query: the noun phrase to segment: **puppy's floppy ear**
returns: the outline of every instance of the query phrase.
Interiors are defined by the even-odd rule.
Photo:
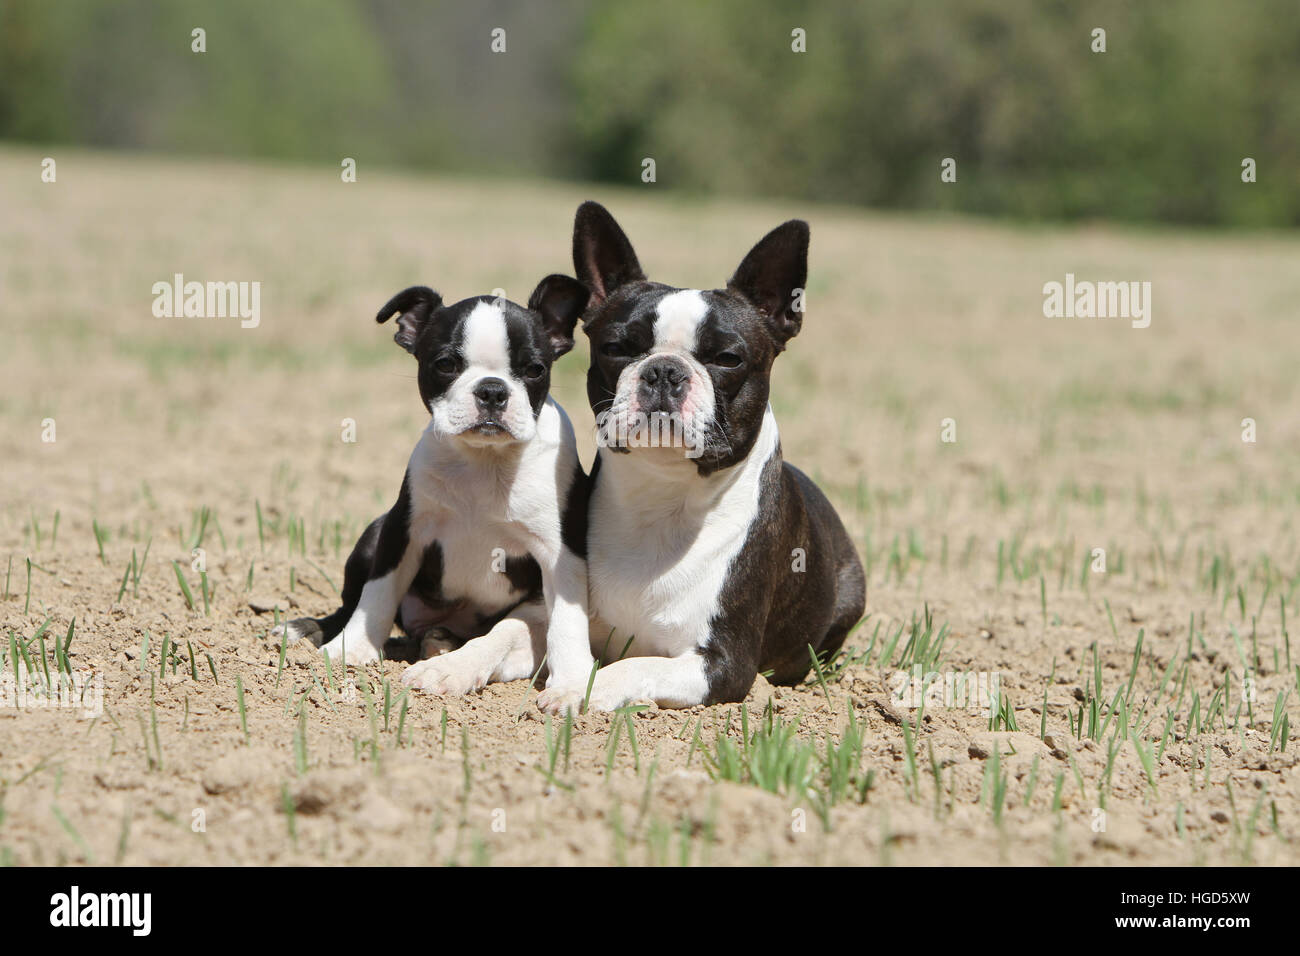
[[[625,283],[646,279],[629,240],[612,216],[604,207],[594,201],[586,201],[578,208],[575,218],[573,241],[573,258],[577,277],[590,291],[590,304],[595,307],[603,303],[617,288]]]
[[[384,305],[376,315],[376,323],[385,323],[394,313],[398,313],[397,330],[393,340],[409,352],[413,352],[416,338],[431,314],[442,305],[442,297],[435,291],[425,286],[415,286],[398,293]]]
[[[807,259],[810,236],[809,226],[804,220],[791,220],[772,230],[750,250],[728,283],[728,289],[740,294],[763,313],[780,347],[799,332],[803,316],[803,295],[807,274]]]
[[[543,279],[529,298],[528,308],[540,314],[556,359],[573,348],[575,325],[589,301],[589,290],[584,284],[569,276],[554,274]]]

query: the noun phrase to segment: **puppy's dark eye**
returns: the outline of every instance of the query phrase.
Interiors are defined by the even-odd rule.
[[[434,361],[434,367],[439,373],[448,374],[455,372],[457,368],[457,364],[455,360],[447,356],[443,356]]]
[[[740,366],[743,362],[742,358],[737,354],[730,352],[721,352],[716,355],[711,364],[725,368],[735,368]]]
[[[532,380],[540,377],[545,374],[546,368],[542,363],[534,362],[527,366],[524,371],[525,375]]]
[[[605,357],[616,358],[626,357],[630,354],[628,349],[620,342],[610,342],[602,346],[600,351]]]

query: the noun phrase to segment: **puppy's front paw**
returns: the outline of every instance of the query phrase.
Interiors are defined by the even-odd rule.
[[[379,651],[364,638],[345,641],[341,635],[323,646],[322,652],[328,655],[333,663],[343,660],[346,651],[345,661],[346,665],[360,666],[377,661],[380,657]]]
[[[475,660],[473,656],[452,652],[420,661],[407,668],[401,677],[403,684],[432,693],[447,696],[461,696],[480,690],[487,684],[492,670],[483,666],[481,661]]]
[[[270,633],[271,639],[280,639],[285,643],[291,645],[303,639],[311,641],[315,646],[320,647],[323,641],[323,632],[316,620],[312,618],[301,618],[278,625],[271,629]]]
[[[537,701],[538,708],[545,713],[555,715],[562,715],[567,711],[571,711],[575,716],[582,712],[586,696],[586,685],[569,685],[548,686],[540,692]]]

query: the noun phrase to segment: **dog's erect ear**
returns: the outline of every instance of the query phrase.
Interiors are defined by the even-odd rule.
[[[383,306],[376,316],[376,322],[384,324],[394,313],[398,313],[397,324],[398,328],[393,340],[409,352],[413,352],[416,339],[420,331],[432,313],[442,305],[442,298],[437,292],[425,286],[415,286],[398,293]]]
[[[578,208],[575,218],[573,242],[573,258],[577,277],[590,291],[590,305],[599,306],[620,286],[628,282],[646,279],[628,238],[608,211],[597,202],[587,201]]]
[[[801,220],[791,220],[773,229],[750,250],[728,283],[729,289],[740,294],[763,313],[780,347],[799,332],[802,321],[810,232],[808,224]]]
[[[574,344],[574,329],[589,300],[589,290],[584,284],[571,277],[559,274],[554,274],[542,279],[528,300],[528,308],[540,314],[556,358],[570,351]]]

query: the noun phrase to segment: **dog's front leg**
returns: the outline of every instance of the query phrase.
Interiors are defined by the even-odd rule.
[[[364,585],[357,605],[341,633],[321,649],[333,660],[345,659],[347,664],[359,665],[378,660],[384,643],[391,634],[397,610],[417,574],[423,559],[423,548],[428,542],[417,539],[408,525],[409,505],[404,507],[407,490],[404,482],[399,502],[386,516],[380,532],[369,578]]]
[[[566,710],[577,712],[585,696],[593,664],[588,628],[587,562],[562,544],[549,568],[543,563],[543,589],[549,617],[546,640],[547,659],[549,674],[545,688],[538,697],[538,707],[548,713],[562,713]]]
[[[595,677],[588,706],[593,710],[611,711],[638,700],[650,700],[665,708],[683,708],[705,703],[709,695],[709,685],[703,658],[693,650],[676,657],[640,657],[626,658],[600,668]]]

